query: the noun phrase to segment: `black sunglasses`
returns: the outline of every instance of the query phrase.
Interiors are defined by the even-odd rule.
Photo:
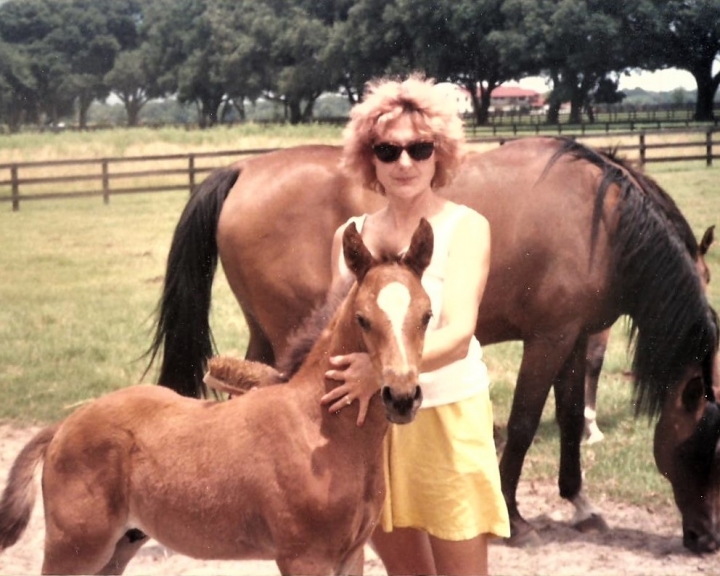
[[[418,161],[423,161],[428,159],[432,156],[434,149],[434,142],[428,141],[416,141],[403,146],[387,143],[383,143],[375,144],[372,148],[375,155],[382,163],[391,163],[397,161],[400,157],[403,151],[407,152],[411,159]]]

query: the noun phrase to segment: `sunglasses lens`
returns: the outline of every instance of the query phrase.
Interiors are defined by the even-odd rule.
[[[418,142],[410,144],[406,148],[408,154],[413,160],[418,161],[423,161],[428,159],[433,154],[434,148],[434,142]]]
[[[373,146],[373,151],[375,155],[381,162],[390,163],[397,161],[400,157],[403,150],[406,150],[411,159],[418,161],[423,161],[428,159],[434,152],[434,142],[414,142],[404,147],[387,143],[381,143]]]
[[[375,155],[381,162],[388,163],[394,162],[398,160],[402,152],[403,148],[399,146],[386,143],[383,143],[373,146],[373,151]]]

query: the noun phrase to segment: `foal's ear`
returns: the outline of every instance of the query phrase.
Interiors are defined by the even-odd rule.
[[[413,234],[409,248],[402,259],[402,263],[410,268],[420,278],[431,261],[434,243],[434,234],[431,226],[425,218],[421,218],[418,226]]]
[[[355,276],[358,282],[361,282],[370,268],[375,264],[374,258],[364,244],[354,222],[346,227],[343,236],[343,251],[346,264],[349,269]]]

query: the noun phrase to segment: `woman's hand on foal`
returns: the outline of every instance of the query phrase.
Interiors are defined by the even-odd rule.
[[[379,389],[377,377],[367,353],[353,353],[352,354],[335,356],[329,359],[331,368],[324,374],[327,378],[341,382],[341,384],[323,396],[321,400],[321,405],[329,405],[329,412],[338,412],[342,409],[347,407],[357,400],[359,405],[357,425],[362,427],[366,417],[370,400]]]

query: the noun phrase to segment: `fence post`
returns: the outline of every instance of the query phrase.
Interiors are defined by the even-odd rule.
[[[11,185],[12,205],[12,209],[14,212],[19,211],[20,206],[18,172],[18,168],[17,164],[13,164],[10,169],[11,175]]]
[[[639,149],[640,165],[643,166],[646,161],[646,152],[645,133],[640,131],[639,138]]]
[[[102,183],[103,201],[105,205],[109,204],[110,197],[109,182],[109,174],[108,163],[107,159],[102,159]]]
[[[190,194],[192,194],[195,187],[195,158],[194,154],[189,154],[188,159],[188,166],[189,188]]]
[[[712,128],[708,128],[706,132],[706,166],[710,167],[712,164],[713,157],[712,136],[713,132]]]

